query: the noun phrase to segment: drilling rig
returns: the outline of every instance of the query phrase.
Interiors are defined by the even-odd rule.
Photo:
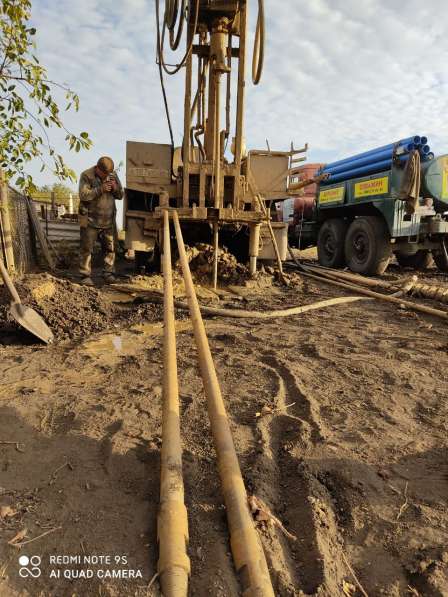
[[[306,147],[297,150],[291,145],[290,151],[253,150],[246,152],[244,133],[248,23],[248,0],[166,0],[163,16],[156,0],[157,36],[157,60],[171,140],[170,144],[147,143],[127,141],[127,172],[124,222],[126,248],[135,250],[138,264],[147,261],[157,267],[160,254],[163,209],[169,208],[177,211],[187,243],[212,241],[215,248],[214,280],[216,285],[218,243],[224,244],[242,260],[249,259],[251,274],[256,271],[257,259],[275,259],[273,243],[277,244],[276,255],[286,259],[287,229],[283,223],[270,225],[273,244],[268,240],[266,219],[269,215],[269,202],[287,199],[288,187],[297,169],[295,164],[306,159],[295,155],[306,152]],[[173,75],[185,70],[184,122],[182,147],[175,147],[163,75]],[[258,15],[252,64],[252,78],[254,85],[260,82],[263,66],[265,28],[263,0],[258,0]],[[172,51],[178,50],[184,36],[186,48],[182,58],[175,66],[167,64],[165,56],[167,38]],[[236,109],[232,102],[232,94],[236,88]]]

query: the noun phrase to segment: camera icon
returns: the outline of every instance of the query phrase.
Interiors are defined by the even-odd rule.
[[[41,557],[36,555],[29,557],[25,555],[21,555],[18,560],[20,566],[19,571],[19,575],[23,578],[39,578],[41,574],[41,568],[40,570],[41,561]]]

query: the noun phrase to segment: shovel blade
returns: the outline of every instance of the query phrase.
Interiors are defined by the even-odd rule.
[[[52,332],[39,314],[31,308],[26,306],[21,303],[14,302],[10,304],[10,312],[16,322],[32,334],[47,344],[52,343],[54,338],[53,333]]]

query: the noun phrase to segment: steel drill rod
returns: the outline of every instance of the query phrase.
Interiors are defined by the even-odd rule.
[[[162,442],[161,461],[160,508],[158,519],[159,561],[158,568],[163,597],[186,597],[188,592],[188,582],[190,571],[190,561],[187,554],[188,534],[188,523],[187,512],[184,502],[184,489],[182,473],[182,452],[180,431],[178,382],[177,371],[175,325],[169,222],[169,214],[166,209],[163,214],[164,225],[163,236],[164,319],[163,382]]]
[[[275,597],[264,553],[248,505],[247,496],[219,384],[194,287],[184,245],[177,212],[173,212],[173,217],[179,253],[194,334],[198,352],[199,365],[207,401],[207,406],[217,457],[230,534],[230,542],[236,570],[240,576],[244,597]]]
[[[350,290],[360,294],[395,304],[404,308],[434,316],[447,320],[448,320],[448,312],[437,309],[416,303],[394,296],[381,294],[362,287],[353,283],[338,281],[333,277],[329,277],[324,273],[312,267],[301,265],[301,274],[314,279],[331,285],[336,286]]]
[[[213,226],[214,249],[213,272],[213,289],[216,290],[218,282],[218,271],[219,249],[219,232],[218,223],[214,223]]]

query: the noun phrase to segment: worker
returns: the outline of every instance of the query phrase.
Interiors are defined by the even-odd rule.
[[[85,171],[81,175],[79,185],[79,192],[80,206],[79,211],[80,233],[80,265],[79,270],[81,277],[81,283],[89,286],[93,286],[91,275],[91,260],[95,243],[98,239],[102,245],[104,263],[103,270],[103,277],[106,283],[114,282],[115,263],[116,223],[115,224],[116,210],[115,200],[121,200],[123,196],[123,190],[119,179],[114,170],[114,161],[109,157],[104,156],[100,158],[95,166]]]

